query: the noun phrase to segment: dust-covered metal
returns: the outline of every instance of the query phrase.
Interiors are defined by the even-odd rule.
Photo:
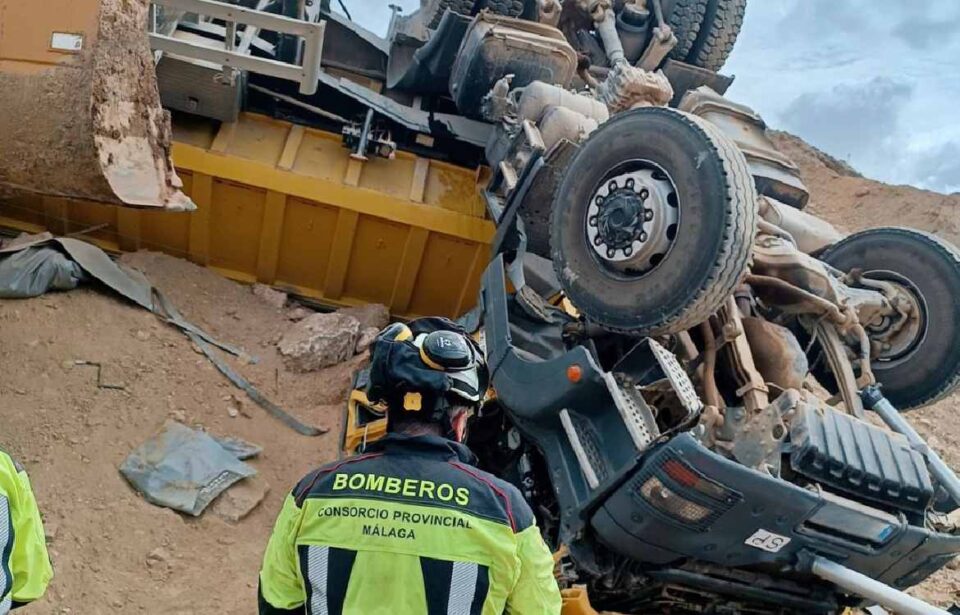
[[[680,222],[680,205],[675,184],[662,168],[651,161],[640,160],[627,163],[628,170],[604,181],[593,194],[587,213],[585,228],[586,237],[596,254],[613,269],[626,275],[637,276],[645,274],[666,256],[675,238]]]

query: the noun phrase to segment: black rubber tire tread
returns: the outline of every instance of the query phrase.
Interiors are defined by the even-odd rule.
[[[702,24],[696,40],[687,57],[688,63],[713,71],[718,71],[722,68],[733,49],[742,26],[744,18],[747,0],[709,0]]]
[[[745,158],[739,148],[714,125],[696,116],[668,108],[650,107],[620,114],[602,125],[581,147],[568,169],[567,176],[558,188],[551,214],[551,254],[557,276],[568,296],[586,317],[611,330],[652,336],[681,332],[702,323],[717,311],[741,282],[749,266],[758,223],[759,209],[755,183]],[[603,150],[614,149],[603,142],[608,136],[612,141],[618,133],[636,140],[638,130],[628,125],[643,114],[668,117],[681,124],[700,141],[698,151],[689,153],[689,159],[699,172],[702,165],[717,164],[724,183],[720,200],[724,201],[722,220],[708,232],[719,237],[715,247],[702,249],[710,262],[701,272],[688,262],[677,261],[670,253],[658,268],[675,265],[672,278],[678,280],[695,276],[693,292],[676,305],[657,304],[645,323],[629,323],[643,307],[639,302],[630,304],[630,314],[605,312],[588,308],[587,303],[576,301],[582,273],[570,271],[561,243],[564,213],[558,205],[564,196],[572,194],[576,185],[592,183],[589,178],[596,175],[598,183],[603,176],[587,172]],[[646,278],[632,282],[635,292]],[[681,196],[681,234],[683,231],[683,200]],[[604,276],[596,264],[596,276]],[[607,309],[615,309],[607,303]],[[602,297],[593,300],[605,301]]]
[[[423,0],[420,10],[425,12],[423,21],[429,29],[436,29],[438,26],[444,14],[448,9],[454,12],[467,16],[471,15],[474,4],[474,0]]]
[[[709,0],[677,0],[671,13],[667,20],[678,40],[677,45],[669,52],[669,57],[681,61],[685,61],[696,40],[701,27]]]
[[[873,369],[886,397],[901,410],[915,409],[940,401],[960,388],[960,300],[960,251],[957,247],[930,233],[902,227],[886,227],[866,230],[849,236],[825,250],[818,258],[843,271],[885,269],[904,276],[923,290],[929,290],[926,298],[928,306],[944,311],[939,319],[928,326],[927,337],[904,362],[885,370],[883,363],[874,362]],[[908,247],[913,243],[914,252],[901,251],[902,268],[916,267],[913,277],[895,269],[892,263],[881,261],[898,253],[893,244]],[[877,262],[867,262],[865,258],[872,249]],[[938,267],[932,266],[924,257],[931,259]],[[936,296],[929,296],[934,289],[939,291]],[[939,288],[930,284],[943,284]]]
[[[524,11],[524,4],[523,0],[480,0],[478,10],[486,9],[498,15],[513,17],[520,17]]]

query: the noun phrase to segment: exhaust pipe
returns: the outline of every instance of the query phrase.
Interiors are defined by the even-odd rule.
[[[818,577],[859,596],[875,601],[879,605],[892,610],[899,615],[951,615],[947,611],[940,609],[908,595],[887,585],[820,556],[811,556],[808,566],[811,573]]]

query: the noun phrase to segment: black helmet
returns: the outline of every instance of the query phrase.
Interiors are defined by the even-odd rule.
[[[420,318],[407,324],[397,323],[390,325],[379,334],[372,347],[370,373],[367,395],[371,402],[385,402],[392,412],[419,413],[419,418],[426,421],[443,422],[446,417],[446,410],[453,405],[479,406],[482,402],[488,386],[488,375],[481,348],[462,327],[445,318]]]

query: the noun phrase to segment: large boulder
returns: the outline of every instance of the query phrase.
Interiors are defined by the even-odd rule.
[[[361,330],[360,321],[353,316],[339,312],[332,313],[318,313],[308,317],[295,324],[285,333],[278,344],[278,349],[287,368],[296,372],[309,372],[338,364],[354,356]]]

